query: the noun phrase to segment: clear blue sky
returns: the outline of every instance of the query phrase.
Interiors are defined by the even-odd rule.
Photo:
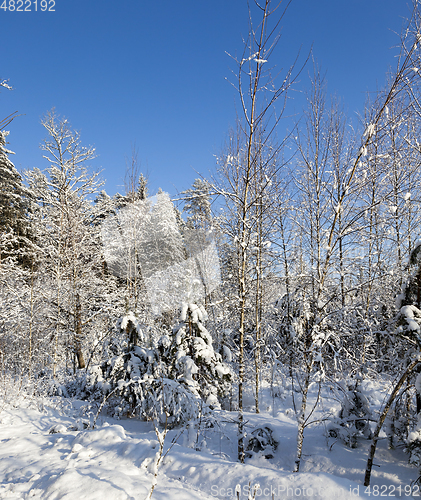
[[[17,110],[22,114],[9,125],[9,146],[16,154],[11,158],[18,169],[47,166],[38,145],[45,135],[39,119],[53,107],[80,131],[83,144],[95,146],[98,157],[93,163],[94,169],[102,169],[108,193],[124,192],[125,157],[130,157],[132,144],[136,144],[143,171],[149,175],[152,194],[160,187],[172,195],[189,187],[199,172],[206,176],[215,166],[215,155],[220,154],[228,129],[235,124],[235,91],[226,80],[231,74],[232,62],[225,52],[242,53],[242,39],[248,31],[247,0],[55,0],[55,12],[40,12],[38,0],[38,12],[13,12],[0,10],[2,49],[0,78],[8,79],[14,90],[0,92],[0,119]],[[294,0],[283,22],[283,33],[277,55],[280,67],[289,67],[300,47],[307,53],[312,43],[315,56],[327,75],[329,92],[341,96],[351,116],[363,109],[366,91],[373,91],[384,83],[388,66],[396,64],[398,37],[404,17],[409,15],[410,9],[405,0]],[[304,90],[309,82],[305,71],[295,89]],[[298,100],[293,106],[299,111],[300,104]]]

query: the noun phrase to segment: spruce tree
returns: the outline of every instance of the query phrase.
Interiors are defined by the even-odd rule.
[[[231,371],[228,365],[222,361],[222,356],[214,351],[212,338],[204,325],[207,315],[203,307],[185,303],[182,308],[180,324],[174,329],[171,347],[169,351],[170,356],[167,362],[170,367],[170,377],[182,383],[193,393],[198,396],[208,405],[212,408],[218,408],[228,396],[231,386]]]
[[[418,241],[416,244],[409,257],[408,266],[409,276],[407,281],[402,288],[402,292],[397,298],[396,304],[399,310],[397,321],[398,327],[396,332],[402,341],[409,340],[410,346],[405,352],[406,362],[409,366],[411,362],[411,357],[419,356],[421,349],[421,241]],[[410,454],[410,462],[421,468],[421,374],[420,363],[415,368],[416,377],[415,380],[415,393],[416,397],[415,412],[417,423],[414,431],[409,434],[407,441],[407,450]]]
[[[28,265],[30,259],[27,253],[30,233],[27,215],[27,207],[29,200],[29,191],[24,187],[21,176],[13,164],[10,160],[8,155],[13,153],[6,148],[6,137],[9,133],[5,131],[0,131],[0,260],[13,255],[18,257],[18,262]]]
[[[93,398],[107,399],[108,409],[117,417],[124,415],[133,417],[137,416],[144,420],[154,420],[171,428],[175,426],[196,420],[201,406],[197,391],[193,392],[182,380],[174,380],[172,376],[177,374],[171,369],[172,361],[170,339],[165,334],[155,342],[153,346],[147,347],[147,343],[143,333],[143,326],[135,315],[131,311],[118,321],[116,335],[108,342],[106,347],[110,357],[101,364],[101,370],[91,369],[95,379],[91,386],[83,388],[85,395],[92,395]]]
[[[189,227],[204,229],[209,229],[212,220],[212,216],[210,198],[210,188],[209,183],[199,178],[194,181],[191,188],[181,193],[184,197],[185,202],[183,211],[188,214],[187,223]]]

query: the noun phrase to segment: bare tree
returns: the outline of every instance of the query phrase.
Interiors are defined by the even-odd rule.
[[[44,158],[50,163],[45,175],[37,170],[28,173],[28,177],[39,203],[38,231],[40,236],[45,237],[48,261],[51,272],[55,280],[55,297],[50,297],[56,310],[56,317],[54,357],[54,373],[56,369],[58,344],[63,325],[63,316],[72,323],[69,329],[72,333],[71,346],[78,368],[85,368],[85,362],[83,353],[84,331],[93,319],[88,313],[94,302],[96,278],[95,267],[100,268],[100,254],[99,231],[91,225],[91,207],[89,196],[97,192],[100,184],[97,173],[89,173],[87,164],[95,157],[94,148],[81,146],[79,133],[72,130],[68,120],[59,118],[53,109],[41,122],[48,134],[41,147],[44,152]]]
[[[324,124],[319,120],[323,115],[324,103],[317,79],[310,105],[307,123],[310,127],[305,136],[306,142],[298,144],[305,172],[304,176],[299,181],[301,190],[304,194],[303,203],[306,213],[304,220],[309,222],[303,227],[309,253],[310,294],[308,304],[308,314],[303,326],[305,339],[305,371],[302,389],[302,400],[298,421],[297,457],[295,471],[298,472],[301,460],[304,428],[308,419],[306,415],[306,403],[310,376],[316,361],[322,359],[321,350],[326,343],[329,335],[327,331],[333,297],[342,294],[334,292],[336,285],[332,287],[332,277],[334,277],[335,262],[343,262],[344,240],[358,233],[365,224],[365,217],[372,207],[359,202],[363,184],[367,181],[366,164],[369,152],[384,129],[384,122],[388,115],[389,109],[408,88],[415,89],[418,85],[418,69],[420,65],[417,54],[420,37],[418,29],[408,47],[404,47],[395,75],[391,80],[386,91],[379,94],[367,119],[357,152],[341,171],[341,179],[332,178],[334,170],[330,168],[333,158],[332,142],[336,133],[331,121]],[[340,180],[340,189],[328,189],[329,185],[336,185]],[[339,285],[345,287],[343,274],[339,273],[340,281]],[[377,196],[372,203],[379,203]]]
[[[281,165],[273,166],[283,143],[275,144],[275,131],[285,108],[287,92],[300,72],[295,69],[296,61],[283,73],[273,64],[276,58],[275,51],[280,38],[279,26],[291,2],[279,2],[275,4],[270,0],[261,3],[255,1],[253,5],[260,19],[259,23],[255,26],[250,8],[249,15],[250,23],[248,37],[244,44],[244,49],[240,58],[233,57],[236,66],[234,87],[238,93],[241,111],[238,121],[236,136],[231,138],[227,153],[220,162],[220,181],[214,184],[215,191],[224,196],[227,206],[233,217],[230,231],[237,246],[238,286],[238,342],[239,388],[238,392],[239,424],[238,455],[240,462],[244,462],[243,390],[245,373],[244,354],[244,342],[247,325],[247,307],[251,298],[250,277],[250,258],[254,235],[261,235],[262,199]],[[259,347],[259,324],[260,292],[261,282],[258,281],[255,298],[255,322],[257,348],[256,352],[258,365]],[[260,270],[259,260],[257,264],[257,274]],[[256,409],[258,409],[258,399],[256,399]],[[258,374],[256,380],[258,385]]]

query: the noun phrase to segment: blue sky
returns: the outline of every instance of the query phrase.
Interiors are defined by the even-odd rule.
[[[132,145],[136,145],[142,170],[149,176],[151,195],[160,187],[172,195],[189,187],[200,172],[205,176],[215,168],[215,156],[221,152],[229,127],[236,123],[236,93],[226,79],[231,77],[232,61],[226,53],[242,53],[242,37],[248,34],[247,0],[55,0],[55,12],[11,12],[0,9],[0,22],[3,43],[0,78],[8,79],[14,90],[0,92],[0,118],[17,110],[21,114],[9,126],[9,148],[16,153],[11,159],[18,169],[47,166],[38,145],[46,135],[39,119],[53,107],[81,132],[82,144],[95,146],[98,157],[92,164],[93,169],[101,169],[107,193],[124,192],[125,159],[131,157]],[[328,91],[341,97],[351,117],[363,109],[366,92],[383,85],[388,67],[396,64],[398,37],[404,19],[411,11],[405,0],[293,0],[283,23],[283,32],[276,56],[279,67],[289,67],[300,48],[306,54],[312,45],[315,57],[326,73]],[[307,69],[295,86],[295,100],[290,102],[290,112],[299,116],[302,103],[301,94],[308,85]]]

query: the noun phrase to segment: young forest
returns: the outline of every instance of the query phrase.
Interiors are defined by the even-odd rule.
[[[164,192],[151,193],[135,151],[126,172],[124,194],[109,195],[103,188],[100,175],[89,168],[95,152],[65,118],[53,109],[42,118],[44,137],[41,147],[45,168],[18,172],[12,162],[6,139],[18,117],[0,117],[0,198],[0,434],[10,448],[0,448],[0,498],[168,498],[294,498],[305,495],[328,499],[380,496],[420,496],[421,476],[421,11],[417,1],[401,38],[399,59],[387,74],[385,87],[370,95],[357,121],[347,117],[340,99],[327,95],[325,78],[312,53],[278,72],[273,59],[286,6],[266,0],[250,13],[250,29],[241,54],[231,58],[235,69],[230,79],[237,92],[237,120],[211,174],[197,178],[191,187],[172,198]],[[303,109],[292,125],[284,127],[290,92],[310,73]],[[65,454],[68,466],[60,465],[59,453]],[[2,81],[5,93],[14,84]]]

